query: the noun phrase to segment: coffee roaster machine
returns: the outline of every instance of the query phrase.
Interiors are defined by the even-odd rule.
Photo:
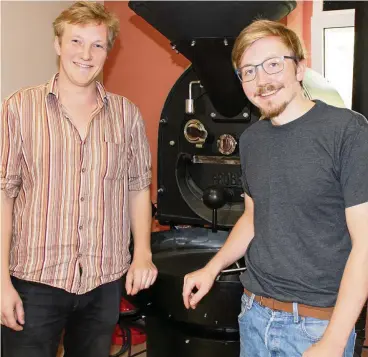
[[[242,29],[257,17],[278,20],[288,15],[296,6],[296,1],[184,1],[129,1],[129,7],[161,33],[171,42],[173,53],[181,53],[192,63],[177,81],[168,95],[159,121],[157,218],[161,224],[170,225],[172,230],[152,234],[153,259],[159,270],[157,282],[148,292],[140,293],[135,301],[144,311],[147,335],[147,357],[160,357],[239,356],[239,336],[237,320],[242,292],[239,276],[246,268],[243,261],[239,261],[218,276],[212,289],[195,310],[185,310],[182,300],[182,288],[184,275],[203,266],[225,242],[229,231],[244,210],[241,183],[238,144],[241,133],[260,118],[258,111],[245,97],[231,64],[231,52],[235,39]],[[344,103],[334,88],[319,74],[308,68],[303,85],[305,95],[312,99],[320,99],[330,104],[343,107]],[[189,228],[178,228],[185,225]]]

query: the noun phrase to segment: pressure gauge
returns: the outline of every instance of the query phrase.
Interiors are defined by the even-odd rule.
[[[224,155],[229,155],[233,154],[236,149],[237,143],[236,139],[231,135],[229,134],[223,134],[218,138],[217,143],[217,147],[219,152]]]

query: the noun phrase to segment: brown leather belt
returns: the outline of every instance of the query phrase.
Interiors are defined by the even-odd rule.
[[[298,312],[299,316],[307,317],[311,317],[323,320],[330,320],[333,312],[334,307],[325,307],[327,308],[319,307],[315,307],[298,303]],[[259,296],[256,295],[254,299],[256,301],[262,306],[267,307],[273,310],[278,310],[290,313],[293,313],[293,303],[287,302],[283,302],[270,298]],[[244,292],[251,298],[252,293],[245,289],[244,288]]]

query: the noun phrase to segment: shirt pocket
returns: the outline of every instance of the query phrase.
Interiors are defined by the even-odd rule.
[[[111,139],[105,136],[103,143],[104,157],[105,161],[105,165],[106,171],[105,169],[104,179],[111,180],[117,180],[122,179],[126,176],[128,167],[127,162],[126,153],[127,155],[125,144],[126,143],[122,142],[110,141]]]

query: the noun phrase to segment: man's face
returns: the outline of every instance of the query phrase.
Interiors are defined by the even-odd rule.
[[[107,56],[107,28],[105,24],[98,25],[94,24],[88,25],[75,25],[66,23],[64,27],[64,31],[60,41],[59,38],[55,38],[55,49],[60,58],[60,75],[64,75],[73,84],[80,87],[86,87],[91,84],[101,71]]]
[[[304,78],[304,64],[296,65],[293,59],[284,59],[284,68],[281,72],[273,74],[269,74],[265,72],[262,66],[258,66],[256,70],[256,77],[251,81],[242,83],[243,89],[246,95],[251,102],[260,109],[261,114],[268,118],[278,117],[301,91],[300,81]],[[281,41],[278,37],[271,36],[259,40],[253,43],[245,52],[241,60],[240,68],[246,65],[257,65],[270,58],[285,56],[295,56]]]

